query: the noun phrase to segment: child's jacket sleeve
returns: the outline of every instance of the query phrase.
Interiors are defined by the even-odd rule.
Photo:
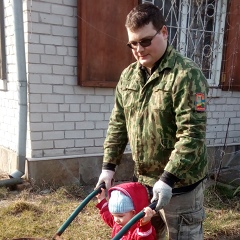
[[[114,225],[114,221],[113,217],[110,213],[108,207],[108,203],[106,199],[103,199],[101,202],[96,205],[96,206],[100,211],[100,212],[102,219],[106,222],[104,223],[108,224],[112,229]]]

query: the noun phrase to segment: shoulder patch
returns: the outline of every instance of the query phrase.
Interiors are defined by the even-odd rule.
[[[205,94],[203,93],[196,93],[196,103],[195,101],[196,107],[196,111],[200,111],[201,112],[206,111],[206,107]]]

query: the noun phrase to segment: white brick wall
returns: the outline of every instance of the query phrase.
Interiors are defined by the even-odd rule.
[[[208,115],[207,138],[207,142],[208,146],[215,146],[224,145],[226,138],[226,145],[239,145],[240,141],[240,113],[239,115],[240,109],[240,92],[223,91],[214,89],[210,89],[208,100]],[[229,126],[227,125],[229,121]]]
[[[40,1],[34,0],[30,1],[24,0],[24,11],[27,71],[28,85],[29,117],[27,151],[28,156],[33,158],[69,155],[103,153],[103,144],[110,115],[114,101],[114,89],[81,87],[77,83],[77,0],[48,0]],[[7,91],[0,91],[0,112],[1,116],[0,125],[0,145],[16,151],[18,128],[18,97],[16,77],[15,54],[12,20],[12,0],[4,0],[5,7],[6,27],[7,78],[8,80]],[[218,89],[210,89],[208,101],[207,145],[212,146],[224,145],[228,121],[230,117],[230,124],[228,131],[227,144],[239,145],[240,139],[240,92],[224,92]]]
[[[77,85],[76,69],[77,67],[77,16],[76,1],[46,1],[44,2],[32,1],[32,5],[30,6],[32,17],[28,18],[29,24],[28,32],[35,37],[33,42],[29,34],[29,45],[29,93],[33,101],[30,102],[30,113],[32,117],[30,121],[31,133],[42,133],[40,141],[32,139],[36,144],[32,144],[31,157],[35,157],[35,153],[39,156],[39,149],[42,149],[42,156],[53,156],[53,153],[57,155],[82,154],[92,152],[102,152],[102,144],[108,123],[105,114],[109,116],[111,109],[109,104],[113,104],[113,97],[114,93],[113,89],[106,89],[84,88]],[[49,146],[54,148],[53,152],[49,151]],[[35,95],[38,100],[34,100]],[[111,97],[111,101],[109,103],[109,97]]]

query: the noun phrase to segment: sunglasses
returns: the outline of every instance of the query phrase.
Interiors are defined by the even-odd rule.
[[[160,31],[161,29],[157,31],[155,35],[149,38],[143,39],[139,41],[138,42],[134,41],[127,43],[127,46],[132,49],[137,49],[139,43],[142,47],[145,47],[143,48],[150,46],[153,39]]]

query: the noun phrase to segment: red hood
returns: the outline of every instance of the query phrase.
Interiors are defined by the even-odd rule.
[[[114,190],[118,190],[122,192],[126,195],[130,197],[132,200],[135,208],[136,214],[137,214],[150,204],[148,193],[146,187],[141,184],[142,183],[136,182],[127,182],[129,183],[125,183],[117,185],[109,189],[109,199],[111,196],[111,192]]]

